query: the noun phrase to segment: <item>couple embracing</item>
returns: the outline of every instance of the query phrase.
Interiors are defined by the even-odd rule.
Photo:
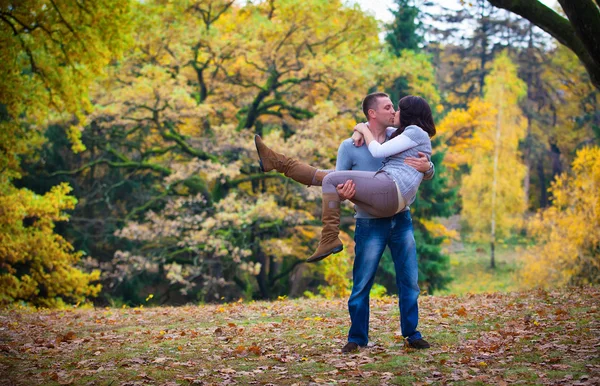
[[[402,335],[409,346],[418,349],[430,348],[428,342],[424,340],[418,330],[418,269],[415,240],[409,206],[415,199],[418,188],[423,179],[432,179],[435,166],[430,162],[431,150],[431,139],[436,131],[430,107],[424,99],[416,96],[407,96],[401,99],[396,110],[387,93],[372,93],[363,98],[362,108],[368,122],[355,125],[353,137],[342,142],[339,148],[335,171],[317,169],[269,149],[257,135],[255,140],[262,171],[276,170],[301,183],[308,185],[321,185],[323,194],[322,207],[323,230],[317,251],[306,261],[316,262],[342,250],[343,246],[339,238],[340,202],[347,198],[355,204],[356,215],[355,244],[355,257],[353,269],[353,289],[348,303],[351,323],[347,344],[341,349],[343,353],[353,352],[368,344],[369,310],[369,295],[378,265],[386,246],[389,246],[394,264],[398,291]]]

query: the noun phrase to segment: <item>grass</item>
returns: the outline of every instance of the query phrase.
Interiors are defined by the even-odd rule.
[[[543,291],[437,296],[423,296],[420,300],[421,315],[419,328],[432,345],[430,350],[416,351],[406,347],[398,331],[397,299],[392,297],[371,300],[371,345],[355,354],[343,355],[339,351],[344,344],[349,323],[346,300],[303,299],[212,305],[131,309],[77,309],[60,311],[13,308],[0,310],[0,384],[15,385],[59,384],[128,385],[162,384],[169,385],[274,384],[278,385],[331,384],[361,385],[402,384],[502,384],[520,381],[526,384],[600,383],[600,360],[597,353],[600,342],[598,309],[600,288],[586,287],[547,292]]]
[[[518,271],[520,267],[519,262],[520,250],[512,245],[501,246],[497,248],[495,255],[496,269],[491,268],[489,247],[485,247],[475,244],[461,244],[460,248],[456,248],[449,253],[450,261],[450,273],[454,279],[445,290],[440,291],[440,294],[450,294],[463,295],[469,293],[511,292],[523,289],[519,283]]]

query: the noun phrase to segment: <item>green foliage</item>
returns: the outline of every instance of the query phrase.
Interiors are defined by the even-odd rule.
[[[440,147],[440,138],[435,138],[433,142],[434,149],[432,160],[436,166],[436,174],[431,181],[423,181],[420,187],[417,199],[411,208],[415,230],[415,237],[419,262],[419,278],[424,288],[430,293],[443,289],[452,279],[449,270],[449,257],[442,252],[441,246],[447,239],[447,235],[436,234],[425,225],[422,220],[428,220],[438,217],[447,217],[457,212],[458,190],[449,186],[449,179],[446,167],[444,163],[445,152]]]
[[[420,32],[422,25],[420,21],[420,10],[415,4],[414,0],[395,0],[394,7],[390,10],[394,18],[391,24],[387,26],[389,31],[386,34],[385,39],[393,51],[396,56],[400,56],[403,50],[409,50],[418,51],[423,41],[423,37]]]
[[[447,167],[445,163],[446,151],[441,146],[441,138],[435,136],[432,141],[433,151],[431,159],[435,166],[435,177],[431,180],[423,181],[420,186],[418,198],[411,208],[414,217],[418,218],[430,219],[434,217],[447,217],[456,213],[457,209],[458,195],[457,189],[449,186],[450,179]]]
[[[400,58],[403,54],[403,51],[419,52],[423,37],[420,33],[421,24],[419,20],[420,14],[420,10],[412,0],[395,0],[394,8],[390,9],[394,17],[392,23],[387,26],[388,30],[385,37],[386,42],[395,56]],[[410,93],[410,82],[406,76],[396,77],[394,81],[386,90],[395,105],[403,97]],[[404,56],[408,53],[404,52]]]
[[[410,210],[414,220],[415,236],[417,243],[417,254],[419,262],[419,278],[422,286],[431,292],[444,288],[451,279],[448,273],[448,257],[442,254],[440,246],[446,237],[439,235],[433,235],[420,220],[431,220],[434,216],[441,217],[449,216],[455,207],[456,189],[448,188],[448,180],[445,174],[445,166],[443,165],[444,153],[439,148],[434,151],[432,160],[436,166],[436,177],[432,180],[423,182],[420,187],[417,199]],[[388,26],[389,30],[386,36],[386,41],[396,56],[423,56],[424,62],[431,66],[430,58],[422,54],[414,54],[420,50],[420,45],[424,40],[420,30],[422,26],[420,20],[421,12],[413,0],[396,0],[395,5],[398,9],[393,9],[394,21]],[[386,90],[391,96],[392,100],[396,102],[404,96],[409,94],[409,87],[410,83],[406,77],[397,77],[391,87]],[[395,271],[388,250],[382,260],[381,266],[385,277],[381,281],[386,284],[389,291],[393,293]],[[436,101],[430,100],[430,104],[435,105]],[[434,145],[439,145],[439,141],[434,141]]]
[[[48,119],[69,121],[69,137],[76,152],[84,149],[80,141],[80,130],[91,107],[88,97],[88,87],[102,72],[107,64],[126,47],[128,42],[126,29],[129,19],[129,0],[109,1],[66,1],[59,4],[36,0],[28,0],[2,5],[2,18],[0,22],[0,33],[3,43],[0,49],[0,76],[2,80],[0,105],[5,109],[7,118],[1,122],[0,140],[8,145],[8,150],[0,155],[0,170],[12,177],[18,175],[19,154],[30,154],[41,144],[40,129]]]
[[[449,271],[449,256],[442,252],[441,244],[445,241],[445,237],[434,237],[425,227],[416,226],[415,233],[415,239],[417,247],[417,254],[419,261],[419,280],[421,289],[426,291],[431,294],[446,287],[453,279]]]

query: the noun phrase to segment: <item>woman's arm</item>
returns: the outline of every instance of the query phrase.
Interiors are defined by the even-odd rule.
[[[364,143],[364,138],[362,134],[357,131],[354,131],[352,136],[351,138],[354,145],[354,146],[359,147],[361,147]]]
[[[374,136],[366,125],[362,124],[358,124],[354,129],[364,135],[365,141],[372,156],[376,158],[383,158],[394,155],[419,145],[407,136],[402,134],[382,144],[380,144],[374,140]]]
[[[355,126],[354,130],[359,133],[364,137],[365,143],[366,143],[368,147],[370,143],[375,140],[373,135],[368,126],[364,123],[360,123]]]

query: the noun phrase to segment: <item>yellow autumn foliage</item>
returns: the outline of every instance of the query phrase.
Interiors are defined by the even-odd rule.
[[[476,155],[474,152],[476,148],[485,147],[489,149],[489,141],[483,140],[481,133],[491,132],[495,127],[495,119],[497,111],[492,104],[479,98],[476,98],[468,104],[468,109],[456,109],[449,112],[440,123],[437,128],[437,133],[443,140],[442,145],[440,150],[446,150],[446,154],[444,160],[444,165],[452,172],[456,172],[460,166],[474,164]]]
[[[570,284],[600,283],[600,147],[585,147],[578,151],[572,165],[572,172],[557,177],[549,190],[553,197],[552,206],[539,212],[528,224],[529,233],[535,238],[536,244],[527,250],[521,275],[524,283],[529,286],[552,287]]]
[[[321,264],[323,266],[318,268],[324,273],[324,278],[328,285],[319,287],[320,294],[329,299],[338,297],[342,298],[346,298],[350,295],[351,283],[350,275],[352,264],[352,259],[345,248],[342,252],[328,256]]]
[[[72,189],[66,184],[57,185],[43,196],[25,189],[16,189],[12,180],[22,177],[21,160],[38,158],[37,151],[44,142],[44,129],[48,124],[59,123],[63,125],[74,152],[80,152],[86,149],[81,140],[81,131],[92,108],[88,95],[88,88],[93,81],[102,74],[104,69],[128,44],[127,34],[122,34],[128,25],[130,0],[73,1],[49,2],[42,0],[24,0],[16,2],[2,2],[0,24],[0,125],[0,186],[0,304],[22,301],[38,306],[51,307],[60,306],[66,302],[80,302],[99,293],[100,286],[89,284],[100,277],[98,272],[87,274],[74,267],[81,257],[66,240],[54,232],[54,222],[69,219],[64,211],[75,208],[76,199],[68,194]]]
[[[460,189],[463,205],[462,218],[468,225],[471,231],[471,237],[476,240],[494,243],[510,235],[512,230],[521,225],[521,217],[526,208],[523,186],[525,171],[519,150],[519,141],[525,136],[526,124],[524,116],[517,103],[526,94],[526,87],[523,81],[518,78],[516,66],[512,63],[506,54],[502,54],[493,61],[491,74],[486,78],[484,101],[470,105],[478,108],[480,115],[471,112],[465,121],[473,125],[472,137],[457,141],[460,151],[472,153],[464,157],[470,167],[470,173],[463,177]],[[480,109],[486,105],[490,107],[486,110]]]
[[[428,219],[422,218],[418,220],[425,228],[430,235],[434,238],[443,238],[443,245],[448,245],[454,240],[460,240],[460,235],[458,231],[448,228],[434,219]]]
[[[128,43],[126,36],[120,33],[128,25],[130,1],[126,0],[107,0],[78,2],[71,0],[51,4],[44,0],[24,0],[2,5],[3,18],[0,22],[0,78],[2,82],[0,89],[0,101],[6,110],[0,122],[0,140],[7,145],[10,151],[0,153],[0,168],[9,165],[10,175],[18,171],[18,156],[36,148],[26,143],[33,139],[38,145],[41,141],[41,129],[48,120],[73,121],[83,124],[92,107],[88,97],[88,87],[93,80],[102,74],[105,66],[114,58],[114,54],[123,51]],[[68,135],[75,151],[85,150],[74,125]]]
[[[63,238],[54,232],[54,222],[68,220],[65,210],[73,209],[77,201],[68,193],[72,190],[68,185],[63,183],[52,188],[49,192],[42,196],[25,189],[17,189],[4,186],[0,196],[0,306],[20,300],[37,306],[50,307],[60,306],[67,302],[83,302],[86,297],[98,295],[101,285],[91,285],[90,282],[98,280],[100,275],[99,270],[89,274],[81,271],[74,266],[80,259],[82,253],[73,253],[73,247]]]

